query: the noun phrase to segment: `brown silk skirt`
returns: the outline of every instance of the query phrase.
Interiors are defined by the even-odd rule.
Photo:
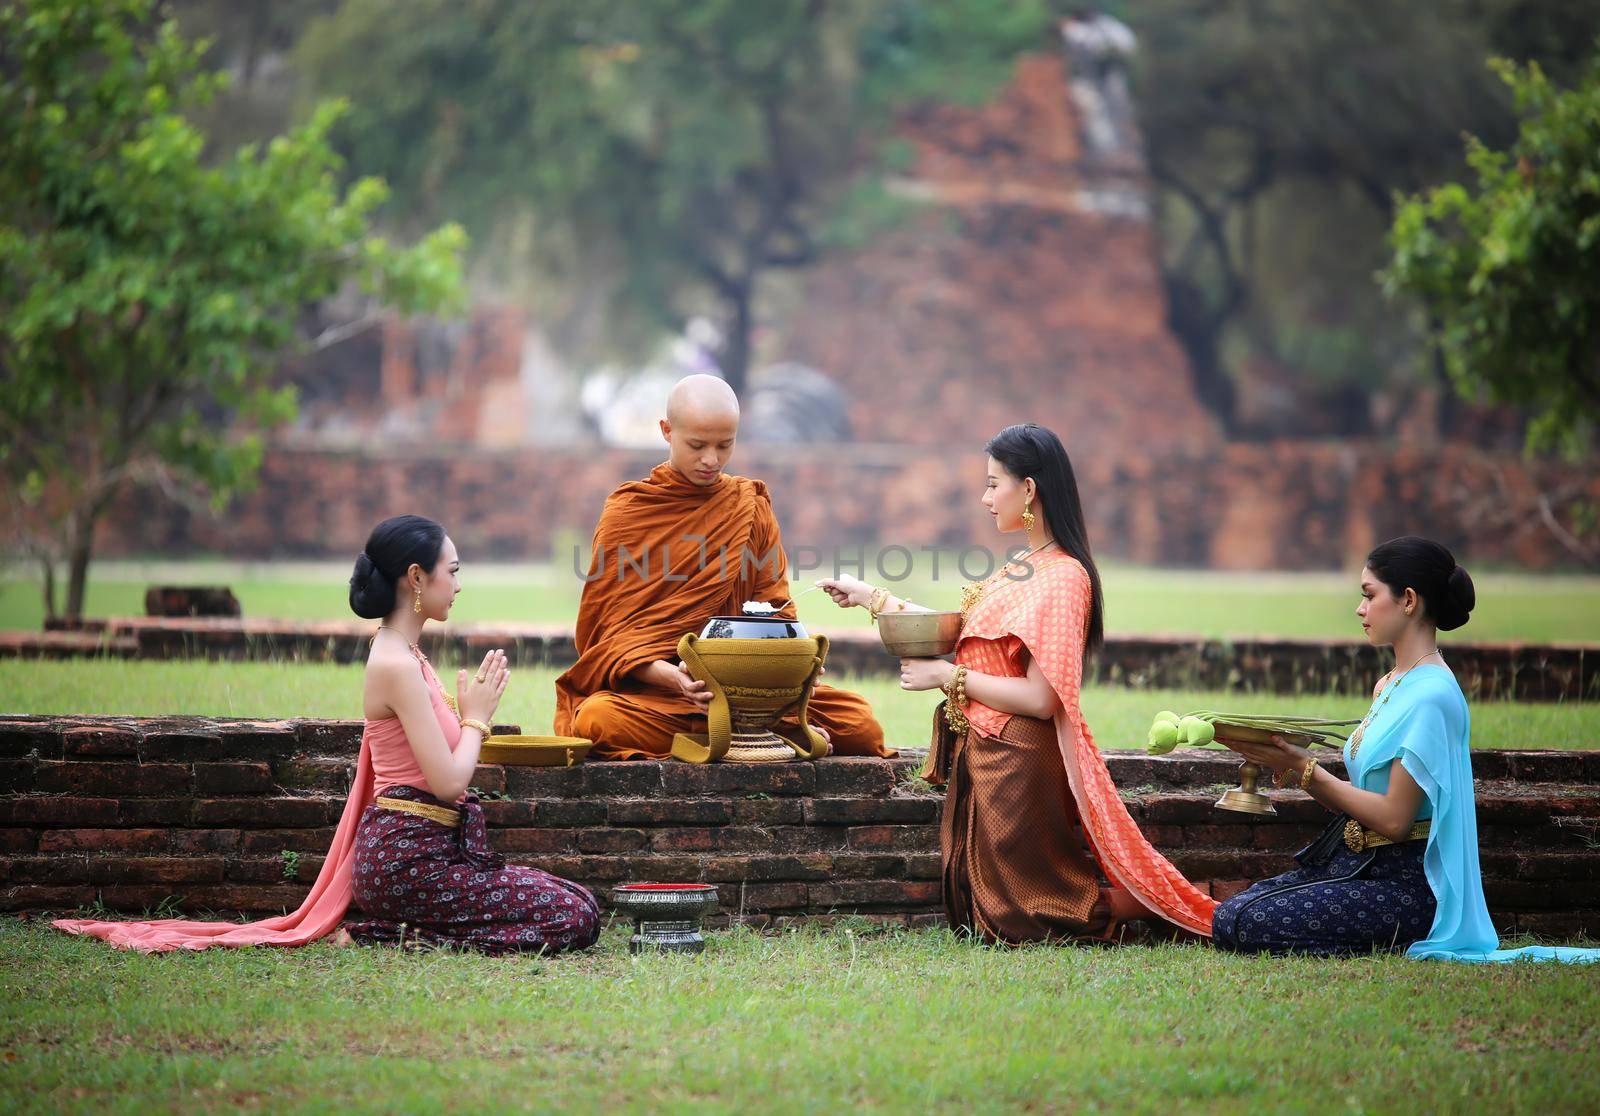
[[[934,743],[937,752],[943,744],[950,765],[941,825],[944,906],[952,929],[965,930],[984,940],[1013,944],[1080,937],[1102,932],[1107,924],[1107,908],[1100,904],[1101,878],[1083,834],[1060,754],[1055,729],[1049,722],[1014,714],[999,738],[973,731]],[[935,728],[943,721],[940,707]]]

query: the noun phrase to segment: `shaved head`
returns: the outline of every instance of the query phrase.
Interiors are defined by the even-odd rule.
[[[740,413],[737,395],[720,377],[697,373],[681,380],[669,392],[666,417],[660,423],[661,431],[670,448],[670,464],[694,484],[704,486],[716,485],[733,450],[738,431]]]
[[[737,396],[723,379],[709,374],[694,374],[681,379],[670,391],[667,402],[666,421],[674,425],[686,424],[702,420],[732,419],[736,425],[740,412]]]

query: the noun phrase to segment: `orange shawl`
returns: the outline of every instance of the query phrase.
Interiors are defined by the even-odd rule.
[[[557,679],[555,733],[571,735],[575,711],[585,698],[599,691],[627,691],[636,702],[671,713],[702,713],[694,703],[629,679],[630,672],[655,660],[676,661],[678,640],[687,632],[698,632],[712,615],[736,614],[745,600],[760,600],[776,605],[785,616],[795,616],[778,525],[765,483],[725,473],[710,486],[696,486],[665,462],[646,479],[623,484],[607,498],[594,534],[591,562],[574,632],[579,661]]]
[[[1062,702],[1054,722],[1065,769],[1086,836],[1099,863],[1112,881],[1134,893],[1147,907],[1178,926],[1209,937],[1215,901],[1195,887],[1145,839],[1123,803],[1081,713],[1080,695],[1086,635],[1091,603],[1091,585],[1086,570],[1075,558],[1064,555],[1032,558],[1033,574],[1025,580],[1002,580],[978,601],[963,624],[956,660],[961,661],[961,645],[970,640],[1002,640],[1011,635],[1024,644]]]

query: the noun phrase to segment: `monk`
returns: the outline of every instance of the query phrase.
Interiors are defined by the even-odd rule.
[[[595,759],[653,759],[668,756],[675,733],[706,733],[710,691],[677,660],[677,644],[685,632],[698,632],[712,615],[738,615],[747,600],[769,603],[783,616],[796,618],[779,528],[765,483],[724,472],[735,446],[740,416],[736,394],[719,377],[692,374],[673,386],[660,428],[671,456],[646,479],[625,484],[608,496],[593,538],[593,553],[576,626],[577,663],[557,679],[555,732],[591,739]],[[888,756],[882,730],[863,697],[818,683],[809,704],[809,724],[827,736],[834,754]]]

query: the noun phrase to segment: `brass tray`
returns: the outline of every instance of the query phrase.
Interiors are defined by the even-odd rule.
[[[572,737],[529,735],[491,735],[482,743],[479,763],[527,766],[571,766],[582,761],[592,746],[592,740]]]

